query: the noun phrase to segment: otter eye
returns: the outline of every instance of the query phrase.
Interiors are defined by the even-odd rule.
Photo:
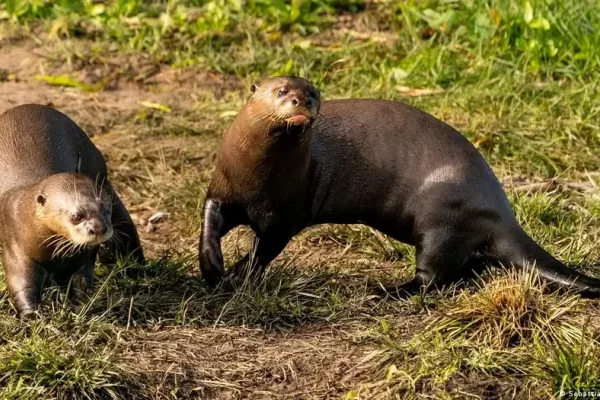
[[[280,89],[277,94],[278,98],[279,97],[285,96],[288,92],[288,91],[284,89]]]
[[[70,219],[71,223],[75,224],[76,225],[82,222],[84,218],[82,214],[81,213],[78,213],[71,215]]]

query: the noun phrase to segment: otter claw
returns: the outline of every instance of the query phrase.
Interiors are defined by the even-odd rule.
[[[37,315],[36,309],[32,308],[26,308],[28,309],[19,310],[18,313],[18,318],[24,321],[32,320],[36,319]]]

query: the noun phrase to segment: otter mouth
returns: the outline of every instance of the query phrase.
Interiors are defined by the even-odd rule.
[[[91,247],[99,245],[103,243],[107,242],[113,238],[113,230],[109,228],[105,233],[99,234],[86,234],[88,235],[80,234],[72,234],[70,240],[76,244],[85,247]]]
[[[53,259],[70,257],[76,255],[82,250],[86,250],[106,242],[112,238],[112,232],[111,232],[100,237],[90,238],[83,238],[78,235],[76,236],[70,235],[64,236],[59,234],[55,234],[48,237],[42,244],[53,251],[51,256]]]
[[[277,137],[282,136],[289,136],[294,137],[299,136],[308,131],[315,119],[307,109],[306,113],[299,110],[293,114],[289,114],[285,116],[281,116],[274,121],[274,124],[271,129],[271,134]]]
[[[291,125],[298,126],[306,125],[311,122],[311,118],[303,114],[298,114],[293,116],[286,119],[286,122]]]
[[[88,240],[87,244],[91,246],[98,245],[99,245],[108,241],[112,238],[112,234],[108,235],[107,235],[100,237],[98,237],[91,239]]]
[[[112,239],[113,237],[113,230],[109,228],[106,233],[99,235],[93,236],[88,239],[88,242],[92,245],[98,245],[106,242]]]

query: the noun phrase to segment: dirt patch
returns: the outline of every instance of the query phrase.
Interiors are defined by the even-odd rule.
[[[237,328],[175,329],[152,333],[140,332],[123,356],[129,364],[136,367],[135,372],[149,379],[158,394],[166,387],[177,386],[177,397],[206,397],[216,399],[290,399],[294,398],[313,399],[337,399],[355,383],[344,378],[370,350],[370,346],[357,346],[350,341],[346,330],[328,326],[308,326],[297,332],[266,334],[258,329]]]
[[[140,56],[127,58],[117,54],[104,57],[86,58],[80,55],[76,57],[58,56],[46,47],[44,51],[29,44],[22,46],[5,46],[0,49],[0,68],[9,78],[0,84],[0,113],[20,104],[31,103],[50,105],[67,114],[92,137],[109,132],[127,130],[141,112],[152,112],[143,102],[168,107],[174,117],[194,113],[198,103],[198,96],[209,95],[218,99],[242,86],[237,78],[198,71],[194,69],[175,69],[155,64]],[[56,86],[40,82],[40,76],[53,77],[66,75],[74,82],[79,82],[84,88]],[[96,85],[100,82],[103,86],[101,91],[86,92],[85,88]]]

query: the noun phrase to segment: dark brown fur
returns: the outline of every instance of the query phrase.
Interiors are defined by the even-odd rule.
[[[100,238],[114,225],[115,240],[109,243],[110,252],[121,257],[132,253],[137,261],[143,262],[144,258],[135,227],[128,213],[109,182],[104,158],[85,133],[69,117],[49,107],[29,104],[13,108],[0,115],[0,238],[3,249],[3,263],[9,292],[19,314],[23,316],[34,312],[40,301],[43,284],[50,273],[60,285],[66,285],[74,274],[88,290],[93,285],[93,269],[99,246],[94,240],[93,245],[67,246],[69,236],[81,232]],[[76,222],[79,215],[82,222],[68,226],[71,217]]]
[[[249,264],[257,275],[280,253],[291,238],[308,226],[324,223],[364,223],[405,243],[416,245],[416,278],[402,287],[403,292],[413,292],[423,286],[434,287],[457,280],[486,259],[520,267],[536,261],[535,268],[542,277],[562,287],[572,287],[591,297],[600,296],[600,280],[582,275],[560,263],[533,241],[518,225],[503,189],[487,163],[471,143],[453,128],[422,111],[398,102],[366,99],[336,100],[322,103],[319,114],[305,103],[314,87],[301,78],[273,78],[264,82],[249,100],[225,135],[205,202],[203,227],[200,242],[200,268],[209,285],[215,285],[223,279],[224,273],[220,239],[232,228],[241,224],[249,224],[257,235],[251,254],[236,264],[236,271]],[[257,116],[277,112],[283,107],[273,96],[280,87],[289,91],[286,101],[297,99],[298,106],[312,109],[315,121],[290,131],[282,119],[264,118],[257,122]]]

